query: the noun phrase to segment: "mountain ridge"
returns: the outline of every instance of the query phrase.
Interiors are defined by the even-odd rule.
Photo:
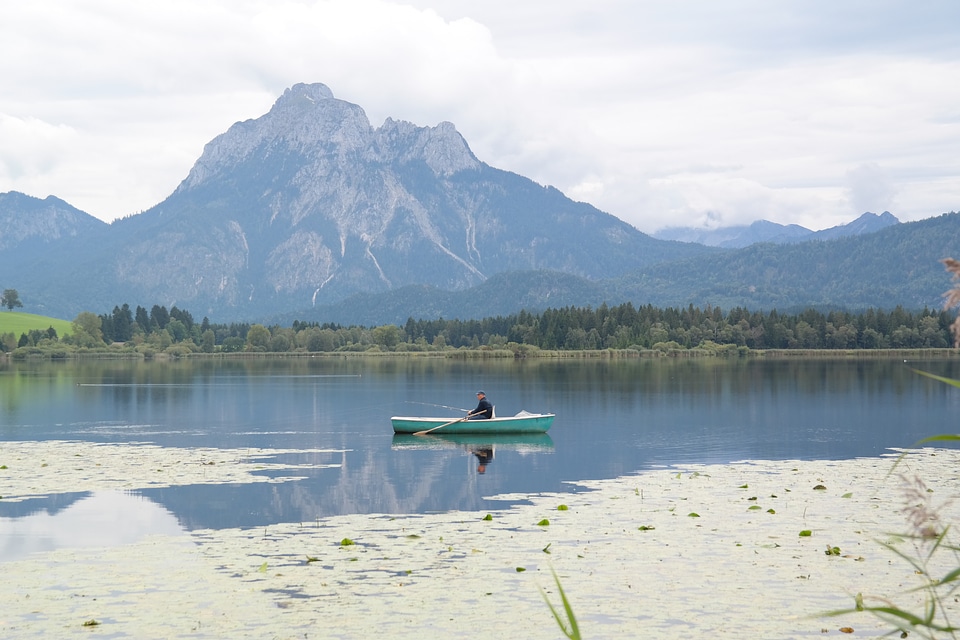
[[[505,315],[523,310],[534,312],[569,306],[592,307],[630,303],[636,306],[650,305],[661,308],[712,307],[727,310],[738,308],[761,311],[798,312],[807,308],[859,311],[903,307],[911,309],[940,308],[950,280],[940,261],[960,245],[960,214],[948,213],[929,219],[904,223],[874,234],[788,245],[765,243],[717,254],[659,264],[620,278],[593,280],[555,272],[516,272],[499,275],[476,287],[459,292],[418,290],[419,304],[413,304],[401,290],[379,295],[360,295],[323,308],[268,317],[269,322],[290,323],[294,320],[363,324],[363,318],[378,317],[378,322],[402,324],[409,318],[473,319]],[[509,300],[522,300],[522,304],[506,305],[499,300],[490,306],[478,306],[474,300],[491,298],[496,291]],[[429,309],[428,316],[418,312]]]
[[[5,252],[20,249],[26,244],[32,249],[37,245],[54,243],[61,239],[107,228],[107,224],[60,199],[51,195],[41,200],[18,192],[0,193],[0,256]]]
[[[814,240],[820,240],[872,233],[888,226],[901,223],[891,212],[885,211],[880,215],[869,212],[865,212],[852,222],[817,231],[813,231],[802,226],[794,224],[784,225],[766,220],[758,220],[748,225],[723,226],[711,229],[691,227],[670,227],[659,230],[653,234],[654,238],[689,242],[723,248],[743,248],[759,242],[771,242],[775,244],[784,244]]]

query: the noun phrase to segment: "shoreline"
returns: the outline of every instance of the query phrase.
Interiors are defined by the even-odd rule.
[[[731,345],[720,345],[721,349],[713,350],[696,347],[664,350],[652,348],[648,349],[551,350],[544,349],[528,350],[518,352],[504,348],[455,349],[418,351],[382,351],[378,349],[313,352],[300,351],[278,352],[261,352],[255,351],[206,353],[202,352],[155,352],[147,353],[127,348],[90,351],[68,351],[59,348],[49,352],[36,348],[36,352],[24,355],[11,352],[0,352],[0,362],[27,362],[81,360],[175,361],[180,360],[229,360],[304,359],[317,358],[326,359],[401,358],[467,360],[624,360],[693,359],[697,360],[738,358],[787,359],[807,358],[816,359],[920,359],[946,360],[960,357],[960,349],[947,347],[940,348],[832,349],[753,349]]]
[[[912,612],[922,610],[922,594],[903,594],[922,583],[911,566],[881,545],[908,529],[899,477],[890,474],[896,455],[820,461],[745,461],[722,465],[682,465],[606,480],[571,483],[585,490],[572,493],[493,496],[527,502],[496,511],[401,515],[368,514],[325,517],[309,523],[280,524],[250,529],[198,530],[176,535],[155,535],[113,547],[66,548],[0,563],[7,576],[0,588],[0,627],[6,638],[81,633],[85,622],[111,637],[386,638],[458,637],[493,630],[520,638],[557,638],[562,636],[541,593],[561,607],[551,571],[555,571],[576,615],[583,637],[734,638],[879,637],[891,629],[866,611],[825,619],[822,612],[853,607],[858,592],[869,607],[882,594]],[[165,482],[249,482],[255,477],[239,452],[152,447],[130,456],[130,445],[91,445],[91,462],[80,475],[69,476],[66,444],[5,442],[0,479],[4,501],[62,491],[67,482],[73,491],[133,490],[168,464]],[[945,524],[958,522],[960,489],[958,449],[921,449],[900,461],[896,473],[923,478]],[[940,553],[939,575],[957,567]],[[15,474],[7,445],[17,448],[19,470]],[[15,488],[12,479],[21,474],[26,480]]]

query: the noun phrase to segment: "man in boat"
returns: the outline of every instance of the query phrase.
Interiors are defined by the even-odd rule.
[[[485,392],[481,390],[477,392],[478,401],[478,406],[474,410],[467,414],[467,419],[470,420],[489,419],[493,417],[493,406],[486,398]]]

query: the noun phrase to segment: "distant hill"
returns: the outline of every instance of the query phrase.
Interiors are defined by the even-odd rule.
[[[662,229],[652,235],[658,239],[697,243],[709,246],[725,248],[743,248],[757,243],[766,242],[777,244],[784,244],[816,240],[823,240],[872,233],[901,222],[887,211],[879,215],[867,211],[851,223],[819,231],[812,231],[799,225],[783,225],[765,220],[757,221],[749,225],[736,225],[711,229],[687,227],[673,227]]]
[[[408,318],[477,318],[507,314],[523,308],[532,311],[571,306],[629,303],[661,307],[712,306],[727,310],[738,307],[756,310],[795,312],[805,308],[863,310],[870,308],[891,309],[899,305],[909,309],[940,308],[951,280],[939,260],[960,255],[960,214],[952,213],[925,220],[899,224],[871,234],[785,245],[761,244],[692,259],[665,262],[616,278],[593,280],[548,271],[503,273],[472,289],[456,292],[431,289],[401,290],[386,294],[358,296],[330,306],[288,314],[281,319],[289,323],[294,319],[362,324],[376,317],[376,323],[402,323]]]
[[[496,274],[480,285],[462,291],[448,291],[422,285],[413,285],[382,294],[357,294],[338,303],[305,310],[294,311],[268,316],[265,322],[289,325],[295,320],[367,325],[392,323],[402,325],[409,319],[476,319],[508,315],[524,309],[534,311],[572,306],[600,306],[611,292],[603,281],[596,281],[561,272],[539,270]]]
[[[56,251],[64,244],[77,238],[91,238],[108,228],[107,224],[53,196],[40,199],[16,192],[0,193],[0,267],[4,276],[13,270],[17,261],[26,259],[31,260],[49,251]]]
[[[939,259],[960,255],[960,214],[950,213],[926,220],[897,224],[869,234],[783,245],[758,244],[728,253],[659,265],[625,278],[619,287],[634,294],[641,290],[655,303],[664,305],[711,304],[725,308],[740,306],[752,309],[792,309],[812,306],[852,309],[905,307],[913,309],[941,307],[943,294],[952,284]]]

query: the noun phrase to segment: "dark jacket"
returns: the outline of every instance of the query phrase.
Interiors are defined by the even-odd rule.
[[[472,412],[470,419],[489,419],[493,417],[493,405],[484,397],[480,399],[477,408]]]

